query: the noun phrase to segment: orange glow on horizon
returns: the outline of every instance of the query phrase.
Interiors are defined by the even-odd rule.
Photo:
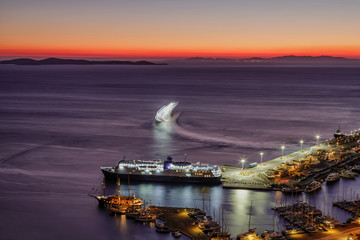
[[[29,49],[0,49],[0,56],[28,57],[32,56],[53,57],[105,57],[114,58],[119,57],[123,58],[130,57],[128,58],[141,57],[145,58],[174,57],[220,57],[237,58],[260,57],[273,57],[289,55],[306,56],[319,56],[323,55],[353,58],[360,58],[360,47],[318,47],[305,47],[303,48],[266,49],[261,49],[253,50],[249,49],[243,50],[218,50],[214,49],[206,51],[207,50],[186,49],[182,50],[160,49],[113,49],[115,50],[107,49]]]

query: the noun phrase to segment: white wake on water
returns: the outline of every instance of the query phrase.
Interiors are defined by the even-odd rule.
[[[235,147],[246,148],[261,148],[261,144],[254,142],[243,141],[236,139],[229,138],[228,136],[217,136],[196,132],[192,130],[188,130],[181,126],[180,122],[179,124],[181,114],[180,113],[175,115],[171,121],[171,123],[174,133],[175,133],[181,136],[192,140],[199,141],[207,143],[211,143],[219,145],[227,145]]]

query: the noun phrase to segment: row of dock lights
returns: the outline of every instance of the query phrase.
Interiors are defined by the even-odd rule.
[[[282,157],[283,160],[284,156],[284,155],[286,147],[285,145],[281,145]],[[302,139],[300,139],[299,141],[300,147],[301,152],[303,149],[304,140]],[[264,152],[261,152],[259,153],[260,157],[260,163],[262,166],[263,160]],[[315,137],[316,141],[316,145],[319,145],[320,135],[316,135]],[[244,164],[246,161],[245,157],[244,159],[243,157],[240,161],[242,165],[242,168],[244,168]]]

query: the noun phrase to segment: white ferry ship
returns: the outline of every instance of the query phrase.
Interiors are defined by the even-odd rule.
[[[121,160],[113,167],[101,167],[101,170],[106,178],[111,179],[121,178],[124,179],[129,179],[133,181],[152,181],[175,182],[197,183],[210,184],[220,184],[221,177],[222,175],[219,166],[200,163],[180,162],[174,162],[170,156],[165,161],[157,160]]]

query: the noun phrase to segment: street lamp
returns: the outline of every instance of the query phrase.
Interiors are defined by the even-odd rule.
[[[243,158],[242,160],[241,158],[242,168],[244,168],[245,159]]]
[[[281,145],[282,155],[282,159],[284,156],[285,145]]]
[[[299,142],[301,147],[301,151],[302,150],[304,141],[302,138]]]
[[[317,141],[317,146],[319,143],[320,135],[316,135],[315,137]]]
[[[263,157],[264,153],[262,152],[260,152],[261,163],[262,165]]]

